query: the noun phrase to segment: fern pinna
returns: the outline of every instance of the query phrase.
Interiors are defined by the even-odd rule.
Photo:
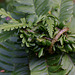
[[[6,0],[6,5],[7,5],[5,9],[3,8],[0,9],[0,75],[39,75],[74,75],[75,73],[75,56],[75,34],[74,18],[75,18],[74,11],[75,5],[73,5],[73,1],[71,0],[54,0],[56,1],[50,0]],[[49,12],[51,13],[48,13]]]

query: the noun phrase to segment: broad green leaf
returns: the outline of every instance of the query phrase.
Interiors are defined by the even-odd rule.
[[[62,37],[59,39],[62,46],[63,46],[63,37]]]
[[[16,0],[16,2],[17,2],[22,5],[16,6],[16,8],[17,10],[22,12],[31,14],[35,14],[39,16],[40,15],[44,15],[42,14],[48,13],[49,9],[48,4],[49,0],[41,0],[43,1],[39,0],[28,0],[30,1],[26,0],[23,0],[19,1],[21,0]]]
[[[75,67],[74,65],[71,71],[70,71],[68,75],[75,75]]]
[[[73,65],[72,61],[71,61],[67,55],[65,55],[62,59],[62,64],[61,62],[62,68],[67,70],[66,74],[72,69]]]
[[[27,19],[29,19],[30,20],[31,18],[31,22],[34,18],[35,20],[38,16],[43,15],[47,13],[48,13],[50,7],[49,6],[49,0],[15,0],[18,5],[17,7],[17,5],[15,6],[17,11],[23,12],[24,13],[28,13],[29,15],[28,14]],[[36,18],[35,19],[35,17],[36,17]]]
[[[62,64],[61,62],[62,68],[66,70],[66,74],[70,75],[74,75],[75,71],[75,67],[71,59],[68,55],[64,55],[62,59]]]
[[[0,42],[6,41],[7,39],[13,36],[15,36],[13,35],[17,33],[17,30],[14,30],[12,31],[8,32],[10,31],[2,32],[0,34]]]
[[[72,33],[75,33],[75,17],[73,17],[71,22],[69,26],[69,28]]]
[[[55,73],[50,73],[50,75],[65,75],[65,72],[67,71],[63,70]]]
[[[60,7],[59,18],[60,22],[62,22],[66,20],[70,20],[72,16],[73,10],[73,1],[71,0],[60,0]]]
[[[73,6],[73,15],[75,18],[75,3]]]
[[[75,33],[75,3],[73,6],[73,18],[71,19],[71,23],[69,24],[69,28],[72,33]]]
[[[30,65],[29,63],[31,75],[36,75],[34,74],[39,75],[62,75],[60,74],[65,75],[66,72],[67,71],[62,69],[62,65],[60,65],[62,57],[61,55],[49,55],[48,58],[46,54],[46,58],[41,57],[43,58],[37,58],[34,54],[32,60],[30,57]],[[35,56],[35,57],[34,58],[34,56]],[[35,63],[34,64],[34,62],[35,62]]]
[[[50,6],[55,9],[55,8],[59,7],[60,1],[61,0],[49,0],[50,2]]]
[[[48,56],[46,62],[47,60],[48,69],[49,75],[65,75],[66,72],[63,68],[62,70],[62,65],[59,63],[61,63],[62,55],[55,55],[57,54]]]
[[[47,66],[46,62],[44,58],[38,58],[40,59],[36,58],[33,58],[30,62],[30,67],[31,75],[49,75],[48,72]]]
[[[43,48],[40,49],[42,50],[40,50],[38,55],[40,58],[43,54]]]
[[[0,75],[30,75],[29,69],[28,66],[28,57],[26,56],[28,56],[25,52],[24,48],[21,47],[19,43],[17,43],[17,39],[19,38],[13,37],[11,38],[10,39],[10,40],[5,41],[7,42],[0,43],[0,69],[4,69],[6,71],[4,73],[0,73]]]
[[[73,63],[75,64],[75,52],[71,53],[69,53],[69,55]]]

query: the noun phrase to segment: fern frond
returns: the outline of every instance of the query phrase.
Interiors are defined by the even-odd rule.
[[[4,30],[5,31],[9,31],[15,29],[21,28],[24,27],[25,29],[26,26],[24,24],[20,23],[18,24],[6,24],[0,25],[0,31]]]
[[[0,26],[0,31],[5,30],[3,31],[7,31],[15,29],[22,28],[22,27],[25,28],[27,24],[26,23],[25,19],[23,17],[21,20],[22,23],[20,23],[13,18],[12,17],[10,13],[5,11],[4,9],[0,9],[0,15],[2,15],[4,17],[10,17],[11,19],[10,23],[5,23],[1,25]]]
[[[1,25],[0,26],[0,31],[5,30],[3,31],[7,31],[15,29],[22,28],[23,27],[24,29],[27,25],[24,18],[22,19],[21,20],[22,23],[19,23],[17,20],[17,23],[7,23],[9,24],[5,23]]]
[[[8,11],[7,13],[2,7],[0,10],[1,19],[2,18],[10,17],[12,20],[12,21],[17,22],[14,18],[13,19],[11,15]]]
[[[2,17],[4,18],[8,16],[11,18],[12,18],[9,12],[6,12],[2,7],[0,10],[0,15],[4,16]]]
[[[53,26],[54,22],[52,19],[48,19],[47,22],[48,26],[47,24],[47,29],[49,34],[52,39],[53,37],[53,30],[54,24]]]

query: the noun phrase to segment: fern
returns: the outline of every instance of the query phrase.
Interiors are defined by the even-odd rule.
[[[26,26],[26,25],[22,23],[18,23],[14,24],[15,23],[11,24],[4,24],[0,25],[0,32],[2,30],[7,31],[15,29],[22,28],[22,27],[25,28]]]
[[[23,27],[24,29],[27,25],[25,19],[23,17],[21,20],[22,23],[20,23],[13,18],[11,16],[9,12],[7,12],[3,9],[0,10],[0,15],[4,16],[3,17],[3,18],[6,17],[10,17],[11,19],[10,23],[6,24],[8,23],[5,23],[1,25],[0,26],[0,31],[3,31],[1,30],[7,31],[15,29],[22,28]]]
[[[48,24],[47,28],[50,36],[52,39],[53,35],[53,24],[54,24],[53,20],[49,20],[51,19],[47,20],[47,24]]]
[[[6,12],[2,7],[0,10],[0,15],[2,15],[2,18],[9,16],[11,18],[12,18],[9,12]]]
[[[17,22],[14,18],[13,19],[11,15],[8,11],[7,13],[2,7],[0,10],[0,14],[2,18],[9,17],[15,22]]]
[[[8,15],[11,19],[11,22],[15,22],[13,23],[8,23],[10,24],[5,23],[1,25],[0,26],[0,31],[5,30],[3,31],[7,31],[15,29],[22,28],[23,27],[24,29],[27,25],[26,22],[24,18],[22,19],[21,20],[22,23],[20,23],[11,17],[10,13],[8,12],[6,13],[4,9],[1,9],[0,11],[0,15],[7,17]]]

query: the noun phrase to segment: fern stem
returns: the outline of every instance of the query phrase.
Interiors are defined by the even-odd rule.
[[[53,39],[51,44],[49,48],[49,53],[52,54],[53,54],[52,47],[53,49],[53,46],[57,41],[61,35],[69,30],[69,28],[64,28],[60,31],[59,32]]]

